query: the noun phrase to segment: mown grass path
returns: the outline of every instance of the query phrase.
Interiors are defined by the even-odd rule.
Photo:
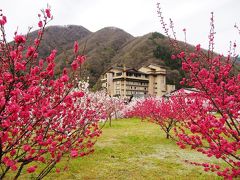
[[[121,120],[114,120],[112,123],[112,128],[106,125],[103,130],[103,134],[96,144],[96,149],[94,154],[83,158],[75,159],[69,162],[69,170],[58,174],[52,174],[45,179],[84,179],[88,180],[95,179],[121,179],[119,180],[134,179],[138,180],[145,179],[149,180],[160,179],[219,179],[214,173],[206,173],[199,167],[193,166],[184,162],[185,159],[200,162],[207,159],[206,157],[201,155],[201,154],[191,150],[185,150],[179,149],[173,141],[166,139],[164,134],[157,125],[147,122],[143,122],[138,119],[123,119]],[[64,162],[59,165],[64,166]]]
[[[103,133],[96,144],[95,152],[91,155],[83,158],[79,158],[69,161],[71,162],[64,161],[59,164],[58,167],[64,167],[67,163],[69,168],[67,171],[59,173],[51,173],[44,179],[62,179],[66,180],[69,179],[98,180],[112,180],[116,179],[123,180],[146,180],[173,179],[221,179],[213,173],[207,173],[203,171],[201,167],[193,166],[184,162],[185,159],[200,162],[202,162],[209,159],[197,152],[190,150],[185,150],[179,149],[173,141],[165,138],[165,134],[161,131],[158,125],[147,122],[143,122],[138,119],[123,119],[121,120],[114,120],[111,128],[107,125],[103,128]]]

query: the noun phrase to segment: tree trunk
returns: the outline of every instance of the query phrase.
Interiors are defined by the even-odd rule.
[[[166,138],[169,139],[170,137],[169,132],[167,132]]]
[[[111,128],[112,123],[112,119],[110,115],[109,120],[109,124]]]

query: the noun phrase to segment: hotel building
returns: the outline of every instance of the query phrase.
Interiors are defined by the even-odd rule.
[[[101,80],[102,86],[107,92],[111,96],[120,96],[125,98],[133,96],[138,97],[150,95],[155,96],[161,96],[174,90],[175,90],[175,85],[170,85],[166,84],[166,68],[156,65],[150,64],[150,65],[142,67],[138,69],[122,67],[113,67],[108,69],[102,76]]]

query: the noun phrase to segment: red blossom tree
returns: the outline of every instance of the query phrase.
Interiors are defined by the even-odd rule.
[[[181,106],[179,106],[179,102],[178,98],[175,97],[163,98],[149,97],[151,98],[142,99],[142,100],[135,103],[133,105],[131,108],[127,107],[128,110],[126,111],[125,116],[128,117],[138,117],[142,119],[143,120],[145,119],[149,121],[157,124],[160,125],[161,129],[166,133],[166,137],[168,140],[171,136],[171,138],[175,138],[170,134],[172,128],[176,126],[178,121],[180,121],[183,117],[179,115],[183,115],[179,112],[177,111],[181,111]]]
[[[197,45],[194,51],[187,49],[183,50],[177,40],[173,27],[173,23],[170,19],[170,28],[167,28],[159,4],[158,5],[158,12],[162,26],[171,43],[173,48],[179,53],[172,55],[173,59],[179,58],[182,63],[182,69],[186,72],[187,76],[181,83],[195,88],[199,91],[197,96],[204,99],[209,104],[205,107],[203,102],[199,102],[197,97],[196,99],[187,104],[182,101],[182,112],[188,115],[180,128],[176,128],[176,132],[179,139],[178,144],[183,148],[187,145],[209,157],[214,157],[218,159],[222,159],[229,167],[225,167],[218,164],[214,164],[194,162],[192,164],[203,166],[205,171],[212,171],[227,179],[240,176],[240,157],[239,155],[240,145],[240,81],[239,64],[237,61],[237,57],[234,51],[236,46],[234,42],[232,49],[227,56],[219,55],[214,52],[214,36],[215,34],[213,12],[211,18],[211,26],[209,38],[209,47],[208,51],[200,49],[200,45]],[[173,32],[173,38],[170,37],[169,29]],[[185,29],[183,33],[187,33]],[[211,113],[214,109],[215,113]]]
[[[72,72],[69,74],[65,68],[62,74],[59,78],[54,77],[56,49],[52,51],[49,56],[44,59],[38,57],[38,51],[44,32],[46,25],[52,18],[51,12],[48,8],[39,15],[39,27],[38,36],[32,45],[26,45],[27,36],[22,35],[15,33],[14,40],[11,44],[7,42],[4,28],[7,22],[7,18],[1,13],[0,18],[0,29],[1,33],[0,46],[0,179],[4,179],[10,171],[11,176],[14,175],[14,179],[18,178],[24,168],[30,173],[36,172],[36,178],[40,179],[47,175],[51,170],[64,156],[77,157],[85,156],[93,152],[93,146],[97,138],[101,132],[98,126],[98,122],[101,117],[101,112],[92,105],[90,98],[85,98],[84,90],[77,88],[78,80],[77,76],[79,67],[86,58],[78,53],[78,46],[77,41],[74,45],[74,59],[72,63]]]

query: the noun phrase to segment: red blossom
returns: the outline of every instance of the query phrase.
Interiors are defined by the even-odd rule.
[[[17,44],[24,43],[26,42],[26,40],[25,36],[21,35],[16,35],[14,38],[14,39]]]
[[[6,16],[2,16],[2,19],[0,19],[0,25],[2,26],[6,24],[7,23],[7,19]]]
[[[43,25],[42,21],[39,21],[38,23],[38,27],[40,27],[40,29]]]
[[[72,150],[71,153],[72,158],[73,157],[77,157],[78,155],[78,151],[76,150]]]
[[[180,57],[178,58],[184,58],[185,56],[185,52],[181,51],[183,52],[180,52],[178,56]]]
[[[48,7],[45,11],[46,14],[48,18],[52,18],[51,17],[50,9]]]
[[[36,38],[34,41],[34,43],[37,47],[38,44],[39,46],[40,40]]]
[[[201,47],[201,45],[199,44],[197,45],[196,46],[195,50],[198,51],[200,51]]]
[[[77,41],[75,41],[74,44],[74,53],[77,54],[79,49],[79,46]]]
[[[32,173],[35,172],[35,171],[37,167],[38,166],[30,166],[32,167],[28,167],[27,170],[28,173]]]
[[[84,92],[75,92],[74,91],[73,96],[78,97],[83,97],[84,96]]]
[[[176,59],[176,56],[175,55],[171,55],[171,59],[174,60]]]
[[[79,63],[75,60],[74,60],[71,65],[72,69],[75,71],[78,69],[79,65]]]
[[[86,59],[86,57],[84,56],[78,55],[76,60],[80,63],[78,64],[83,64]]]
[[[28,49],[26,55],[27,58],[31,56],[32,56],[35,51],[35,48],[32,46],[28,47]]]
[[[24,145],[23,148],[24,151],[29,151],[31,148],[31,146],[29,145]]]

